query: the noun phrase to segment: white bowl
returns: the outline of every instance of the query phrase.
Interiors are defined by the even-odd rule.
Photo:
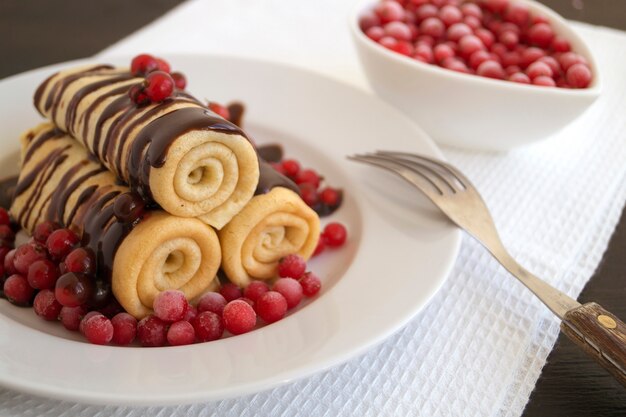
[[[573,89],[542,87],[522,84],[455,72],[409,58],[385,48],[368,38],[359,27],[359,18],[365,10],[371,10],[375,3],[369,1],[365,7],[361,4],[351,14],[349,23],[361,62],[370,85],[379,96],[401,110],[422,127],[439,143],[459,147],[483,150],[507,150],[543,139],[567,125],[591,105],[601,92],[601,82],[596,61],[587,46],[562,17],[550,9],[536,2],[527,0],[515,0],[528,5],[532,14],[539,14],[548,17],[556,34],[564,36],[571,42],[572,50],[588,60],[593,76],[590,86],[584,89]]]

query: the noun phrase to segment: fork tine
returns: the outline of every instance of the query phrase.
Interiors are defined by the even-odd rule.
[[[379,155],[367,154],[348,156],[348,159],[373,165],[387,170],[398,175],[427,195],[432,200],[444,194],[443,192],[437,184],[425,174],[388,157],[384,157]]]
[[[447,174],[452,176],[464,189],[474,188],[470,180],[463,174],[454,167],[443,161],[421,155],[403,152],[391,151],[376,151],[380,154],[389,155],[402,158],[406,160],[420,161],[420,162],[432,164],[442,170]]]

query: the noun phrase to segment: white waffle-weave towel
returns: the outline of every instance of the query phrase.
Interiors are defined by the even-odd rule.
[[[83,405],[37,398],[7,390],[0,390],[0,415],[7,416],[255,416],[352,416],[520,416],[560,329],[549,311],[509,275],[473,240],[466,238],[450,278],[428,307],[403,330],[363,356],[331,370],[284,387],[243,398],[198,405],[143,408]],[[486,154],[444,148],[445,155],[471,178],[481,191],[493,213],[506,245],[525,266],[575,298],[598,265],[626,198],[626,33],[579,24],[574,25],[597,55],[604,80],[605,93],[581,118],[546,142],[504,154]],[[194,1],[188,2],[104,52],[102,56],[118,54],[185,52],[241,55],[297,64],[359,85],[366,86],[347,32],[346,18],[353,2],[336,0],[299,1],[269,0]]]

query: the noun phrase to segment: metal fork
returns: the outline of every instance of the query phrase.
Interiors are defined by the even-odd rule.
[[[502,243],[491,215],[484,201],[472,183],[457,169],[445,162],[420,155],[400,152],[378,151],[378,152],[352,156],[349,159],[382,168],[397,174],[427,196],[451,221],[477,239],[498,261],[506,269],[529,289],[556,315],[562,320],[561,329],[566,335],[613,375],[626,388],[626,325],[614,315],[595,303],[581,304],[537,277],[524,268],[511,256]]]

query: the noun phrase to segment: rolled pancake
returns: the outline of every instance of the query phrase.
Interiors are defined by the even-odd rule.
[[[224,226],[253,196],[259,177],[258,159],[254,148],[242,130],[219,116],[184,91],[175,90],[173,97],[161,103],[138,107],[129,97],[130,87],[142,82],[143,78],[132,77],[128,69],[99,65],[65,70],[53,75],[40,85],[34,96],[34,104],[41,114],[53,121],[58,127],[83,143],[90,153],[146,200],[155,202],[167,212],[180,217],[196,217],[218,229]]]
[[[117,184],[115,176],[99,164],[89,159],[87,152],[79,143],[50,123],[44,123],[21,136],[22,166],[10,212],[26,231],[32,233],[36,225],[47,220],[56,222],[75,231],[82,238],[82,242],[96,254],[99,280],[109,280],[115,297],[125,310],[139,319],[150,313],[154,298],[161,290],[180,289],[189,300],[214,287],[216,273],[221,263],[221,250],[215,231],[199,219],[177,217],[160,210],[147,211],[141,218],[119,220],[113,206],[117,199],[128,197],[128,187]]]
[[[287,188],[276,186],[266,193],[257,195],[223,228],[218,233],[222,249],[222,269],[228,279],[243,288],[253,279],[270,279],[276,277],[278,261],[287,254],[298,254],[306,260],[312,255],[317,245],[320,233],[320,224],[318,214],[304,203],[298,194]]]

